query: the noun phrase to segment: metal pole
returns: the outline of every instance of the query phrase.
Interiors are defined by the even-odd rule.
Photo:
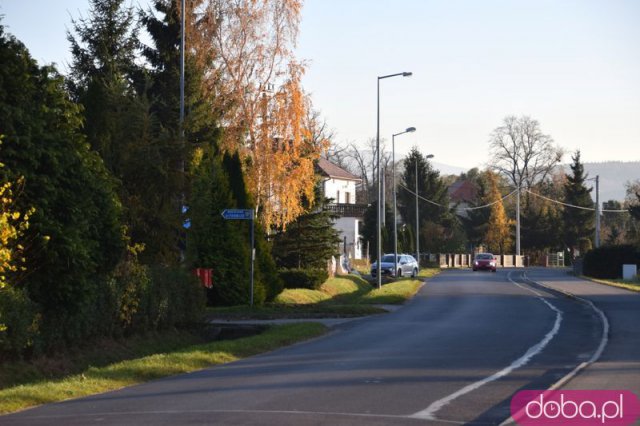
[[[254,219],[255,215],[252,209],[251,228],[251,268],[250,291],[250,306],[253,307],[254,301],[254,273],[255,251],[254,226]]]
[[[397,263],[398,250],[397,247],[397,228],[396,205],[396,193],[395,170],[395,133],[392,136],[392,178],[393,200],[393,224],[394,246],[394,274],[396,274],[396,279],[398,270]]]
[[[520,240],[520,187],[518,187],[516,201],[516,256],[520,256],[521,243]]]
[[[596,206],[595,211],[596,215],[595,226],[595,247],[598,248],[600,247],[600,214],[601,214],[599,198],[599,175],[595,176],[596,186]]]
[[[376,259],[377,265],[377,287],[380,289],[382,285],[381,274],[382,276],[381,263],[381,192],[380,169],[380,79],[378,76],[377,83],[377,121],[376,144],[377,149],[376,152],[377,176],[377,255]]]
[[[186,0],[182,0],[181,5],[181,31],[180,54],[180,119],[181,135],[184,136],[183,124],[184,120],[184,113],[185,71],[185,23],[186,21],[185,16],[186,12],[185,11],[186,7],[185,6]],[[182,166],[184,172],[184,160]]]
[[[420,266],[420,260],[419,239],[419,212],[418,201],[419,203],[418,196],[418,159],[416,156],[415,163],[415,189],[416,211],[416,260]]]

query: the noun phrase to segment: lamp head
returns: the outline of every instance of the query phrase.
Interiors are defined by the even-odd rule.
[[[415,132],[416,130],[416,128],[414,127],[410,127],[406,129],[406,132]]]
[[[434,155],[432,154],[428,154],[426,157],[426,159],[429,159],[434,158]]]
[[[402,75],[403,77],[407,77],[412,76],[412,72],[403,72]]]

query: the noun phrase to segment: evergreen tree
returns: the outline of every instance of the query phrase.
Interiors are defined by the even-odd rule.
[[[334,228],[333,223],[336,218],[331,212],[326,209],[327,200],[321,203],[317,202],[317,207],[309,212],[300,216],[287,226],[286,230],[280,233],[275,237],[273,251],[277,266],[287,268],[308,268],[325,269],[331,257],[339,255],[338,245],[342,242],[338,231]]]
[[[594,231],[594,215],[593,211],[574,207],[565,207],[562,215],[563,221],[563,236],[565,246],[568,247],[573,256],[581,238],[591,238]],[[592,188],[587,189],[585,182],[587,175],[585,175],[583,165],[580,161],[580,151],[577,151],[573,158],[573,164],[571,165],[572,175],[567,175],[564,187],[565,193],[564,202],[571,205],[592,209],[594,205],[590,195]]]
[[[250,268],[250,249],[248,245],[249,234],[248,221],[237,221],[225,220],[220,214],[224,208],[233,207],[234,203],[227,178],[219,158],[211,147],[196,149],[190,166],[191,182],[189,213],[190,226],[187,243],[189,263],[195,267],[213,268],[213,286],[209,300],[216,304],[228,305],[245,304],[249,302]],[[258,280],[255,287],[254,299],[260,304],[265,298],[265,290]]]
[[[359,230],[365,247],[368,243],[370,261],[373,262],[377,260],[377,202],[374,200],[365,211],[363,219],[363,223]],[[385,207],[385,225],[381,228],[382,244],[382,254],[389,253],[393,253],[394,249],[393,244],[393,217],[392,208],[387,204]]]
[[[17,201],[18,207],[23,210],[34,207],[35,211],[25,236],[29,243],[25,248],[26,264],[29,274],[23,277],[19,285],[27,290],[28,295],[35,303],[39,312],[32,325],[41,337],[35,341],[47,348],[77,342],[92,335],[99,326],[95,312],[96,300],[105,292],[106,278],[120,258],[124,245],[119,217],[120,206],[113,188],[113,183],[100,158],[89,149],[80,131],[82,121],[78,106],[68,98],[62,77],[51,67],[39,67],[22,44],[12,37],[5,36],[0,25],[0,127],[5,135],[2,152],[2,161],[5,165],[0,172],[3,181],[24,177],[24,189]]]
[[[73,56],[69,86],[75,99],[83,105],[84,125],[83,130],[89,143],[101,156],[108,169],[117,178],[119,195],[124,205],[125,222],[133,244],[143,244],[145,249],[140,256],[145,263],[177,263],[179,256],[178,249],[181,221],[179,205],[182,173],[177,167],[176,144],[163,129],[163,125],[153,113],[145,89],[149,83],[146,72],[136,65],[135,60],[139,48],[138,29],[133,10],[123,6],[125,0],[91,0],[90,18],[73,21],[75,34],[68,34]]]
[[[461,222],[465,231],[468,242],[474,247],[481,245],[484,241],[484,237],[486,234],[491,210],[487,208],[478,208],[480,209],[467,210],[465,215],[461,215]],[[476,201],[470,203],[469,207],[476,207],[484,205],[488,195],[488,186],[486,177],[487,173],[468,173],[465,177],[475,184],[477,190],[476,197]]]
[[[444,250],[464,249],[464,237],[460,223],[454,213],[449,209],[449,200],[447,192],[447,186],[440,176],[438,171],[434,169],[429,161],[414,147],[404,161],[404,170],[400,179],[401,186],[397,189],[398,209],[404,223],[412,228],[412,232],[415,236],[416,211],[415,206],[415,195],[410,190],[415,192],[416,182],[416,163],[418,176],[419,212],[420,221],[419,228],[419,243],[421,252],[438,252]]]

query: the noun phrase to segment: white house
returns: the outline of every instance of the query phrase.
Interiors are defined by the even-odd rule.
[[[341,245],[341,252],[346,254],[350,259],[361,259],[363,249],[359,234],[359,228],[363,218],[366,205],[356,203],[356,184],[362,181],[361,179],[336,165],[321,157],[318,162],[318,172],[323,178],[322,188],[326,198],[332,199],[328,207],[332,212],[338,216],[334,224],[335,228],[340,231],[343,242]]]

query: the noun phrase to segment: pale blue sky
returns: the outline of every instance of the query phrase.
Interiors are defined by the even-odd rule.
[[[540,121],[542,129],[570,152],[580,148],[584,161],[623,160],[640,160],[640,1],[606,0],[510,0],[414,0],[410,1],[370,0],[307,0],[303,9],[298,54],[310,63],[303,83],[340,141],[362,142],[375,135],[376,76],[412,70],[414,77],[383,80],[381,88],[381,135],[386,138],[412,125],[419,131],[396,138],[397,150],[406,152],[415,143],[425,154],[432,153],[438,162],[465,167],[481,166],[488,161],[487,148],[488,134],[509,114],[527,114]],[[69,58],[65,29],[69,24],[69,14],[76,16],[87,8],[87,0],[0,0],[0,13],[8,30],[24,42],[37,60],[62,64]]]

